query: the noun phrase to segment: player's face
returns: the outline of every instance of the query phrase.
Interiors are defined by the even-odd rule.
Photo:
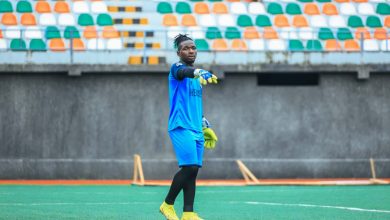
[[[195,45],[193,41],[192,40],[188,40],[180,43],[179,51],[177,53],[181,60],[187,64],[188,64],[192,65],[195,61],[197,54],[197,50]]]

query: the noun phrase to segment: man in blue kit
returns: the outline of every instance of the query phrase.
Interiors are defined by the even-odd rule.
[[[202,163],[204,147],[211,149],[215,147],[217,139],[207,120],[203,117],[202,102],[202,85],[209,83],[217,83],[217,77],[206,70],[194,68],[193,65],[197,55],[197,50],[193,40],[186,35],[179,34],[175,39],[175,45],[180,61],[172,65],[169,76],[169,90],[170,112],[168,124],[168,130],[178,162],[180,169],[174,176],[170,189],[163,203],[160,207],[160,211],[167,220],[178,220],[174,207],[175,199],[182,189],[184,197],[184,203],[182,220],[202,220],[193,210],[198,169],[202,167]]]

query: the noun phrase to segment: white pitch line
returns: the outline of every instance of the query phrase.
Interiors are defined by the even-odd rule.
[[[383,210],[371,209],[367,209],[352,207],[335,206],[323,205],[306,204],[302,204],[298,203],[299,204],[281,203],[264,202],[248,201],[244,202],[234,201],[229,202],[232,203],[243,203],[251,205],[260,205],[279,206],[289,206],[302,207],[319,208],[338,209],[352,211],[366,212],[370,212],[383,213],[390,214],[390,210]]]
[[[92,202],[80,203],[76,203],[58,202],[59,203],[53,202],[55,203],[0,203],[0,206],[53,206],[72,205],[78,205],[76,206],[85,205],[152,205],[161,204],[158,202],[115,202],[111,203],[103,202]]]

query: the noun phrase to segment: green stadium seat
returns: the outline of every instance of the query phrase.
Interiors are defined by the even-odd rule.
[[[65,29],[64,34],[64,38],[68,39],[75,38],[80,38],[80,34],[78,30],[75,26],[67,26]]]
[[[382,25],[379,17],[375,16],[368,16],[366,20],[366,24],[368,27],[375,28],[382,27]]]
[[[292,51],[300,51],[304,50],[304,48],[303,43],[299,40],[290,40],[289,43],[289,50]]]
[[[200,2],[204,0],[202,0],[189,0],[192,2]]]
[[[46,39],[50,39],[61,38],[61,35],[59,29],[55,26],[49,26],[46,28],[45,35]]]
[[[31,2],[25,1],[20,1],[17,3],[16,10],[17,12],[22,13],[32,13],[32,7],[30,3]]]
[[[318,40],[308,40],[306,46],[307,49],[313,51],[322,51],[323,49],[320,41]]]
[[[179,2],[176,4],[175,11],[179,14],[190,14],[191,12],[191,6],[186,2]]]
[[[281,5],[277,3],[276,3],[273,2],[269,4],[267,8],[267,12],[270,14],[276,15],[277,14],[283,14],[283,10]]]
[[[47,50],[45,42],[41,39],[32,39],[30,42],[30,50],[35,51],[45,51]]]
[[[295,3],[289,3],[286,7],[286,13],[291,15],[295,15],[302,14],[302,13],[301,9],[299,5]]]
[[[220,2],[224,0],[209,0],[207,1],[214,2]]]
[[[390,13],[390,5],[385,3],[380,3],[377,5],[376,12],[377,14],[384,15],[389,15]]]
[[[217,27],[208,27],[206,33],[206,38],[209,39],[221,39],[222,37],[222,35],[220,31]]]
[[[252,18],[250,16],[246,15],[240,15],[237,19],[237,24],[238,26],[243,27],[253,26]]]
[[[78,18],[78,25],[83,26],[89,26],[94,25],[94,21],[92,16],[90,14],[82,13],[84,14],[80,14]]]
[[[360,17],[356,16],[352,15],[354,16],[350,16],[348,19],[348,26],[355,28],[360,27],[364,27],[362,19]]]
[[[315,0],[318,2],[323,3],[332,2],[332,0]]]
[[[319,39],[324,40],[335,39],[335,38],[331,29],[329,28],[320,28],[319,30],[318,37]]]
[[[258,15],[256,18],[256,25],[260,27],[268,27],[272,26],[272,24],[269,17],[266,15]]]
[[[206,51],[210,50],[209,45],[205,39],[195,39],[194,42],[196,46],[198,51]]]
[[[157,12],[158,12],[162,14],[168,14],[173,13],[173,10],[171,5],[167,2],[160,2],[157,6]]]
[[[97,17],[97,24],[100,26],[109,26],[113,25],[113,21],[111,16],[108,14],[102,13],[104,14],[99,14]]]
[[[0,1],[0,13],[2,13],[13,12],[13,8],[11,2],[7,1]]]
[[[337,32],[337,39],[342,40],[348,40],[353,39],[353,36],[351,32],[348,28],[339,28]]]
[[[11,43],[10,44],[10,49],[13,51],[25,51],[26,49],[26,42],[22,39],[12,39]]]
[[[227,27],[225,33],[225,38],[230,39],[237,39],[241,38],[241,32],[239,31],[237,27]]]
[[[297,0],[300,2],[304,3],[313,2],[313,0]]]

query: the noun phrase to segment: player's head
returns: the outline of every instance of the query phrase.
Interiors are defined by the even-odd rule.
[[[195,61],[197,54],[197,50],[195,45],[192,39],[185,34],[180,34],[175,37],[174,45],[177,50],[177,55],[180,57],[181,61],[189,65],[192,65]]]

